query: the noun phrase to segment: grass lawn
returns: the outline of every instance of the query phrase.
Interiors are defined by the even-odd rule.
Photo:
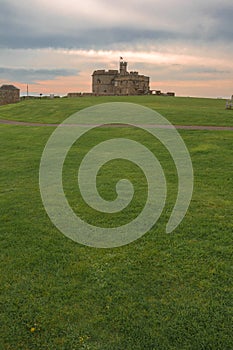
[[[99,249],[83,246],[68,239],[54,227],[46,213],[41,200],[39,188],[39,164],[44,147],[54,128],[0,125],[1,163],[0,183],[1,253],[1,284],[0,349],[9,350],[74,350],[78,349],[97,350],[231,350],[233,346],[232,327],[232,245],[233,220],[232,216],[233,198],[233,131],[180,131],[192,158],[195,179],[193,198],[185,219],[172,234],[165,234],[165,228],[176,198],[177,180],[174,166],[167,151],[143,132],[130,128],[102,128],[90,132],[72,147],[65,162],[63,176],[64,188],[69,201],[76,213],[89,222],[104,226],[122,224],[138,215],[145,202],[146,183],[143,174],[137,167],[123,160],[116,160],[104,166],[98,176],[97,183],[101,195],[107,199],[115,199],[114,183],[124,175],[135,184],[135,195],[131,204],[122,213],[101,215],[90,208],[80,199],[76,178],[78,166],[84,154],[98,141],[120,135],[134,139],[146,145],[155,153],[164,169],[168,185],[168,196],[165,208],[157,224],[142,238],[128,245],[112,249]],[[196,125],[233,125],[233,111],[226,111],[224,100],[172,98],[148,96],[144,97],[90,98],[28,101],[0,108],[1,119],[54,123],[60,122],[74,112],[95,103],[118,101],[137,102],[155,109],[175,124]]]
[[[65,98],[52,100],[46,99],[24,101],[19,104],[3,106],[0,109],[0,119],[7,119],[34,122],[59,123],[69,116],[77,111],[94,104],[108,102],[128,102],[141,104],[155,110],[170,120],[169,121],[174,124],[195,125],[210,125],[233,126],[233,110],[225,110],[226,101],[223,99],[212,99],[172,97],[146,96],[115,96],[113,97],[86,97],[69,99]]]

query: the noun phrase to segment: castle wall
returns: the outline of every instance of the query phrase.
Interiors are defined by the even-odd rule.
[[[106,71],[102,70],[98,70],[100,71],[95,71],[92,76],[92,88],[93,94],[100,95],[105,95],[114,94],[115,80],[116,77],[119,71],[115,70]]]
[[[120,76],[116,78],[115,83],[115,94],[120,95],[138,95],[145,94],[149,93],[150,88],[149,85],[149,77],[148,77],[134,73],[133,74],[129,74],[125,76]]]
[[[72,93],[68,93],[67,96],[69,98],[74,98],[82,96],[82,93],[80,92],[70,92]]]

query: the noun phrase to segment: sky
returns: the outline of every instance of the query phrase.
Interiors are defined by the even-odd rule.
[[[87,0],[83,1],[73,0],[0,0],[0,84],[15,84],[24,94],[28,83],[30,93],[36,93],[65,95],[69,92],[91,92],[91,75],[95,69],[118,69],[120,55],[128,62],[128,69],[149,76],[151,89],[176,92],[177,96],[224,97],[229,98],[233,93],[233,0],[227,0],[162,0]]]

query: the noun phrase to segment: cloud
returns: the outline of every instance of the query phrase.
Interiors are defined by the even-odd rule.
[[[181,0],[143,0],[119,0],[114,2],[107,0],[86,0],[82,2],[75,0],[58,0],[54,1],[40,0],[33,0],[32,4],[26,0],[1,0],[0,11],[0,68],[0,80],[31,83],[40,82],[54,91],[65,92],[69,89],[87,89],[91,81],[91,74],[95,68],[117,69],[119,57],[123,56],[129,63],[129,70],[137,70],[141,73],[150,76],[152,82],[156,87],[157,81],[163,88],[167,84],[168,90],[173,89],[173,85],[178,88],[182,87],[182,95],[186,85],[189,90],[186,94],[191,95],[195,84],[201,83],[203,95],[221,95],[216,89],[216,81],[220,90],[224,85],[227,96],[232,84],[231,80],[232,72],[233,48],[232,44],[233,36],[232,20],[233,16],[233,5],[232,0],[197,0],[193,1]],[[66,84],[63,90],[62,84]]]
[[[21,83],[35,83],[39,81],[44,81],[54,79],[58,77],[65,77],[75,75],[77,75],[77,71],[73,69],[36,69],[14,68],[8,68],[0,67],[0,76],[2,80],[17,81]]]
[[[148,42],[174,40],[176,35],[175,33],[157,30],[146,30],[122,28],[99,28],[95,29],[86,29],[81,32],[79,31],[70,33],[65,33],[57,35],[55,34],[46,34],[34,33],[30,31],[26,34],[18,31],[13,35],[11,33],[5,34],[0,34],[0,47],[17,49],[24,48],[66,48],[70,49],[79,48],[88,48],[95,49],[106,48],[121,47],[126,44],[130,43],[130,45],[146,41]]]
[[[229,78],[229,71],[225,70],[217,69],[213,67],[203,66],[193,66],[189,65],[187,66],[179,64],[154,64],[156,65],[148,64],[134,63],[135,67],[136,67],[142,72],[146,72],[151,78],[152,83],[158,81],[171,81],[169,82],[176,81],[214,81]]]
[[[216,79],[216,74],[223,75],[230,74],[231,72],[230,70],[218,69],[214,67],[206,66],[200,65],[202,66],[191,66],[183,68],[183,72],[185,73],[206,74],[214,74]]]
[[[0,16],[0,47],[11,48],[77,48],[107,49],[126,44],[137,44],[141,43],[147,45],[174,42],[187,43],[192,41],[194,45],[199,45],[201,41],[210,44],[219,41],[229,41],[233,39],[233,32],[231,23],[233,14],[233,6],[230,0],[221,2],[213,0],[189,2],[182,0],[153,1],[149,0],[134,0],[111,2],[104,0],[87,0],[81,4],[73,0],[57,0],[56,3],[43,0],[34,0],[33,6],[29,6],[27,0],[2,0]]]

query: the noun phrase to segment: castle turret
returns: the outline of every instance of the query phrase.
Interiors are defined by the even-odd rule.
[[[120,75],[126,75],[127,73],[127,62],[121,61],[120,64]]]

